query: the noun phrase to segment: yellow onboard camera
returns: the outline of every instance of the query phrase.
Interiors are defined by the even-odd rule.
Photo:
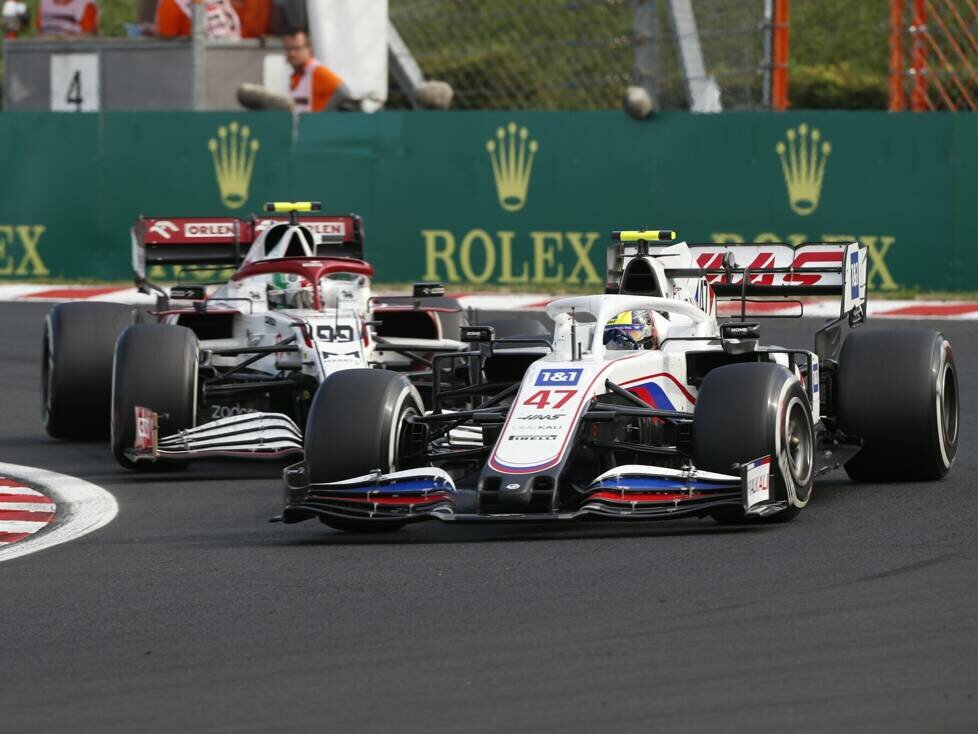
[[[306,201],[302,202],[267,202],[264,207],[266,212],[283,213],[289,213],[289,224],[296,224],[298,213],[303,212],[317,212],[321,210],[321,203],[313,201]]]
[[[630,230],[628,231],[612,231],[612,241],[623,242],[644,242],[667,241],[674,241],[678,235],[675,230]]]
[[[265,211],[279,213],[304,212],[321,211],[321,203],[313,201],[305,201],[303,202],[269,202],[264,205]]]

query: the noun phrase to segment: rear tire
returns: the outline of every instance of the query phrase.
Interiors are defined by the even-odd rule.
[[[41,367],[42,422],[47,433],[54,438],[77,440],[103,440],[109,438],[110,426],[113,353],[117,337],[133,322],[133,308],[122,304],[77,302],[60,304],[53,307],[45,319]]]
[[[125,450],[133,448],[135,437],[135,406],[142,406],[157,412],[160,438],[195,426],[198,383],[198,348],[196,336],[186,326],[132,325],[119,338],[115,352],[112,397],[112,451],[118,463],[128,469],[145,471],[174,470],[185,468],[189,462],[178,460],[145,461],[133,462],[125,456]]]
[[[399,469],[398,460],[403,420],[409,414],[423,415],[422,403],[416,388],[403,376],[387,370],[371,369],[349,369],[332,374],[320,386],[313,400],[306,425],[304,445],[310,483],[332,482],[365,475],[377,470],[388,473]],[[368,520],[321,517],[323,523],[338,530],[368,532],[393,530],[406,524],[400,520]]]
[[[786,368],[773,363],[746,363],[722,366],[707,373],[700,388],[694,413],[693,440],[694,462],[697,468],[727,474],[733,473],[733,464],[741,464],[769,454],[772,460],[772,499],[787,502],[787,509],[762,519],[778,522],[792,520],[810,500],[814,476],[815,433],[808,399],[800,383]],[[746,519],[743,509],[731,507],[715,511],[712,516],[719,522],[742,522]]]
[[[840,355],[836,381],[838,427],[846,434],[863,440],[863,449],[844,466],[852,480],[867,482],[937,480],[946,475],[954,461],[959,437],[958,377],[951,345],[941,333],[925,328],[870,329],[851,333],[845,341]]]

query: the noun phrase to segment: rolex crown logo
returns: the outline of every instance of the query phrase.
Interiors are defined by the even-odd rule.
[[[828,156],[831,152],[831,144],[827,141],[822,141],[819,129],[809,129],[807,124],[801,123],[796,130],[790,129],[786,132],[787,143],[781,141],[776,144],[775,149],[780,159],[785,180],[791,209],[799,215],[806,216],[814,212],[818,205]]]
[[[216,177],[222,202],[229,209],[240,209],[249,199],[249,188],[255,161],[260,145],[259,141],[251,138],[249,126],[239,126],[237,122],[232,122],[228,125],[218,127],[217,138],[209,139],[208,146],[211,153]]]
[[[506,211],[513,212],[521,210],[525,206],[534,158],[539,146],[537,140],[528,140],[529,134],[526,127],[519,127],[511,121],[505,129],[501,127],[497,129],[495,140],[491,139],[487,141],[486,146],[490,159],[500,206]]]

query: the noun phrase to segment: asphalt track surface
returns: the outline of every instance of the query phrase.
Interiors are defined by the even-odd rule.
[[[962,443],[950,477],[937,484],[855,485],[842,476],[817,485],[813,502],[794,523],[776,527],[723,529],[704,519],[641,525],[595,524],[539,527],[418,525],[392,535],[353,538],[311,522],[291,527],[266,522],[279,508],[279,469],[263,464],[208,463],[179,474],[134,476],[115,466],[104,444],[65,444],[46,438],[38,419],[38,360],[44,304],[0,305],[0,460],[76,475],[111,490],[120,502],[120,515],[108,526],[75,542],[0,564],[0,731],[39,731],[526,731],[790,731],[971,732],[978,729],[978,443],[978,322],[941,322],[956,351],[962,385]],[[816,324],[808,320],[766,325],[768,341],[807,347]]]

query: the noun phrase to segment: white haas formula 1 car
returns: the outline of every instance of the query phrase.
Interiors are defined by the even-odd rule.
[[[437,284],[417,284],[413,298],[389,299],[382,304],[371,294],[372,267],[363,260],[363,224],[357,215],[298,217],[298,212],[318,211],[318,203],[267,204],[273,214],[263,219],[203,218],[138,219],[133,231],[134,268],[138,284],[159,294],[154,323],[133,324],[133,307],[107,303],[69,303],[56,306],[47,317],[42,365],[42,411],[47,433],[59,438],[88,439],[110,435],[113,454],[126,468],[180,468],[190,459],[210,457],[274,458],[303,452],[302,430],[310,402],[322,380],[343,369],[381,367],[409,374],[424,392],[430,392],[430,354],[466,348],[456,338],[463,318],[458,302],[437,296],[445,291]],[[202,284],[173,287],[168,295],[146,279],[147,267],[166,264],[212,272],[215,267],[238,266],[232,276],[208,295]],[[180,307],[170,307],[170,300],[192,301]]]
[[[559,299],[546,308],[555,325],[552,344],[524,342],[521,350],[483,326],[462,327],[469,352],[435,357],[456,369],[437,370],[431,409],[426,410],[417,392],[404,377],[384,370],[351,370],[328,376],[312,404],[305,432],[306,460],[285,470],[284,523],[316,517],[334,528],[356,530],[397,527],[418,520],[473,521],[567,520],[586,517],[637,519],[711,516],[720,521],[792,518],[809,503],[815,478],[842,465],[853,479],[871,481],[941,478],[953,464],[958,438],[957,374],[951,344],[940,334],[926,329],[860,329],[841,341],[843,321],[854,327],[865,319],[866,250],[857,243],[689,245],[668,231],[615,232],[609,254],[609,294]],[[743,318],[752,299],[811,295],[840,295],[840,316],[819,331],[814,351],[759,345],[759,326]],[[739,299],[741,318],[718,324],[716,297]],[[445,373],[479,377],[461,389],[440,379]]]

